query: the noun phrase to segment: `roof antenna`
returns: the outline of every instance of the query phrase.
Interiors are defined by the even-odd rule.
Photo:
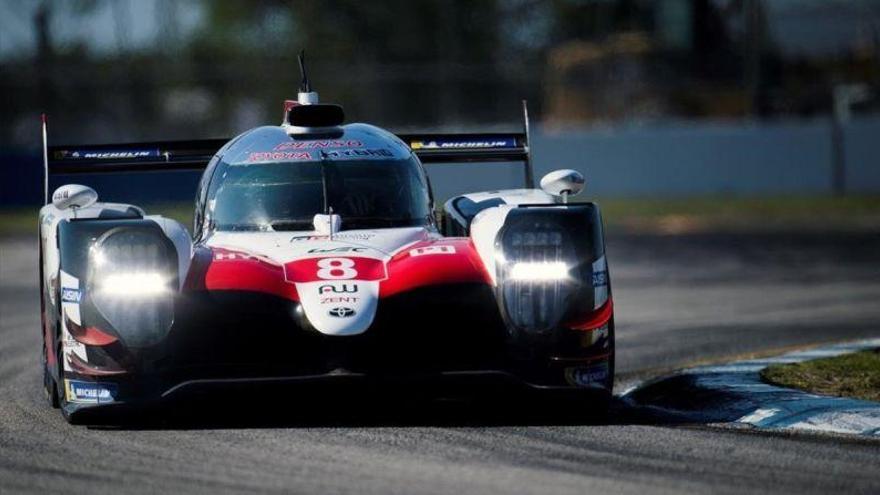
[[[309,81],[305,65],[305,51],[303,49],[298,56],[299,64],[302,80],[299,90],[298,99],[298,103],[302,105],[313,104],[317,104],[319,100],[317,92],[313,92]]]
[[[304,92],[306,93],[311,92],[310,84],[305,66],[305,51],[301,50],[298,59],[302,80],[299,92]]]

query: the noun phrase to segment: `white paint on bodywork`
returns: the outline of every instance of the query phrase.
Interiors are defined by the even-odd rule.
[[[189,233],[184,226],[175,220],[156,215],[151,215],[144,217],[157,223],[175,247],[178,259],[178,288],[182,287],[189,269],[192,255],[192,240]]]
[[[476,202],[480,202],[492,199],[499,198],[509,205],[532,204],[555,204],[559,202],[558,198],[540,189],[512,189],[508,190],[489,191],[466,194],[462,196]]]
[[[62,329],[62,351],[65,370],[69,370],[67,362],[66,356],[70,354],[75,354],[82,360],[87,362],[87,357],[85,345],[75,340],[67,327],[66,317],[76,324],[82,324],[80,312],[80,303],[64,301],[61,303],[62,309],[61,327]],[[61,290],[70,289],[78,291],[82,291],[79,279],[63,271],[60,271]]]
[[[99,218],[104,211],[112,211],[125,212],[132,208],[143,217],[144,211],[138,207],[128,204],[99,202],[85,208],[69,208],[61,210],[50,203],[42,207],[39,212],[40,234],[43,247],[43,272],[44,282],[48,288],[55,287],[55,282],[60,266],[60,257],[58,247],[57,235],[58,225],[61,221],[75,218],[80,219]],[[54,291],[50,289],[49,293],[51,303],[56,304]]]
[[[332,240],[326,235],[313,231],[281,232],[214,232],[206,242],[207,246],[218,247],[252,253],[271,260],[282,265],[298,259],[332,256],[356,255],[380,259],[387,258],[404,248],[417,242],[439,237],[439,235],[422,227],[409,227],[405,228],[342,231],[335,234]],[[345,248],[358,249],[349,253],[341,252]],[[341,250],[331,254],[330,249]]]
[[[479,255],[492,279],[493,285],[497,285],[497,276],[495,240],[498,232],[503,225],[508,214],[516,206],[508,205],[501,205],[503,206],[492,207],[482,211],[476,215],[471,224],[471,238]]]
[[[379,281],[353,280],[339,281],[325,281],[297,283],[296,286],[305,315],[314,328],[325,335],[343,336],[360,334],[366,331],[373,321],[378,304],[379,290]],[[333,293],[319,294],[320,288],[329,285],[340,286],[357,287],[357,292],[337,294]],[[346,316],[338,315],[334,316],[331,312],[342,308],[350,309],[354,313]],[[323,303],[324,298],[345,298],[345,301]]]
[[[497,234],[503,225],[507,215],[512,208],[521,205],[553,205],[559,203],[559,199],[539,189],[511,189],[505,190],[487,191],[467,194],[460,196],[476,203],[496,199],[500,199],[504,204],[486,208],[475,215],[470,224],[470,236],[474,243],[478,253],[491,277],[493,284],[497,284],[496,254],[494,245]],[[447,214],[451,215],[461,223],[465,222],[457,210],[451,206],[457,198],[452,198],[446,204]]]
[[[186,228],[177,221],[157,215],[146,216],[141,208],[129,204],[99,202],[85,208],[74,208],[59,209],[52,204],[48,204],[41,208],[39,213],[41,242],[43,247],[43,281],[48,290],[50,301],[53,305],[57,305],[55,288],[57,284],[57,275],[60,269],[60,255],[58,245],[58,226],[61,221],[71,219],[96,219],[106,212],[110,211],[126,213],[133,209],[141,217],[155,222],[163,231],[175,247],[178,257],[179,288],[183,284],[190,265],[192,254],[192,241]],[[76,315],[80,313],[77,304]],[[84,351],[81,357],[85,360]]]
[[[358,257],[375,259],[387,263],[393,255],[419,242],[441,237],[435,231],[422,227],[340,231],[334,234],[332,240],[328,236],[317,231],[277,232],[214,232],[206,242],[209,246],[243,252],[281,266],[299,260],[317,258],[339,258]],[[363,280],[355,277],[350,279],[300,282],[295,284],[305,315],[316,330],[327,335],[354,335],[362,333],[368,329],[374,319],[378,303],[380,280]],[[357,293],[340,292],[335,294],[340,302],[324,302],[331,294],[320,295],[319,288],[326,285],[357,287]],[[349,308],[355,312],[348,316],[334,316],[329,313],[335,308]]]
[[[46,288],[52,305],[57,305],[55,289],[60,260],[59,253],[57,246],[57,224],[62,219],[61,211],[51,204],[42,207],[39,213],[40,223],[40,230],[41,243],[43,247],[43,270],[42,274],[43,278],[43,283]]]
[[[597,309],[603,305],[608,300],[608,291],[609,287],[608,282],[609,277],[606,273],[606,283],[598,286],[594,286],[594,309]],[[604,272],[607,272],[607,263],[604,255],[592,263],[592,270],[593,274]]]
[[[447,215],[451,216],[457,222],[463,225],[468,223],[459,210],[453,206],[458,198],[465,198],[475,203],[500,199],[504,205],[545,204],[555,204],[559,202],[559,198],[551,195],[540,189],[511,189],[507,190],[500,190],[479,192],[466,194],[449,199],[444,206]]]

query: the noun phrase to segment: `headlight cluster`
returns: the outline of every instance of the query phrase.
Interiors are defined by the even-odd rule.
[[[145,347],[158,343],[167,333],[173,319],[173,297],[177,284],[177,256],[173,247],[160,231],[148,228],[120,227],[107,232],[96,241],[90,251],[90,264],[89,291],[96,308],[119,334],[126,345],[133,347]]]
[[[130,273],[109,274],[100,279],[100,284],[97,291],[103,292],[108,297],[145,297],[161,295],[168,291],[168,285],[162,274],[158,272],[128,272]]]
[[[509,275],[511,279],[540,282],[543,281],[558,281],[567,279],[569,267],[565,262],[517,262],[511,267]]]
[[[548,215],[523,215],[515,219],[500,232],[496,242],[496,250],[498,254],[499,300],[510,324],[517,328],[528,332],[537,333],[549,330],[557,326],[566,311],[570,297],[577,287],[577,280],[571,273],[576,256],[570,235]]]

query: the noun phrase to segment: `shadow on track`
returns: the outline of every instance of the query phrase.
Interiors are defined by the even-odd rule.
[[[137,430],[194,430],[217,429],[347,427],[405,427],[432,426],[445,427],[602,425],[640,422],[626,404],[613,397],[609,403],[601,398],[558,396],[524,390],[498,390],[458,393],[454,396],[436,394],[429,390],[412,391],[389,388],[352,389],[344,387],[335,387],[331,390],[311,390],[271,397],[255,394],[208,395],[192,397],[110,416],[95,416],[84,422],[94,428]]]

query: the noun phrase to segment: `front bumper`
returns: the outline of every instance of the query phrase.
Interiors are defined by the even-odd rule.
[[[541,390],[595,390],[610,393],[613,379],[613,327],[602,340],[582,339],[583,331],[568,331],[543,339],[509,334],[500,316],[489,288],[475,285],[428,289],[383,300],[373,326],[364,335],[341,337],[327,336],[295,326],[295,302],[253,293],[198,293],[181,302],[176,312],[179,316],[165,341],[153,348],[129,351],[121,358],[106,356],[123,362],[128,372],[107,377],[67,372],[65,378],[87,394],[84,401],[74,393],[64,407],[69,416],[90,409],[158,403],[188,396],[217,395],[238,399],[262,395],[282,395],[309,388],[351,383],[358,387],[401,385],[408,394],[415,390],[431,390],[450,395],[469,389],[519,388]]]
[[[475,399],[487,404],[519,397],[527,407],[547,404],[546,399],[575,397],[592,405],[584,412],[603,414],[612,393],[610,381],[575,386],[567,382],[555,385],[530,383],[514,372],[495,370],[479,370],[389,375],[379,375],[339,371],[321,375],[208,378],[190,379],[169,386],[149,377],[113,382],[98,382],[104,386],[111,385],[117,394],[111,401],[91,402],[65,402],[62,407],[69,422],[77,424],[116,424],[124,417],[156,419],[167,416],[199,414],[199,421],[210,422],[214,414],[222,418],[224,413],[236,411],[272,411],[279,407],[289,410],[286,419],[303,420],[299,412],[307,415],[308,411],[334,411],[334,403],[353,411],[352,405],[365,404],[369,408],[386,399],[390,402],[402,399],[428,400]],[[613,365],[607,360],[593,361],[586,369],[601,367],[607,371]],[[540,400],[530,400],[531,394],[540,394]]]

